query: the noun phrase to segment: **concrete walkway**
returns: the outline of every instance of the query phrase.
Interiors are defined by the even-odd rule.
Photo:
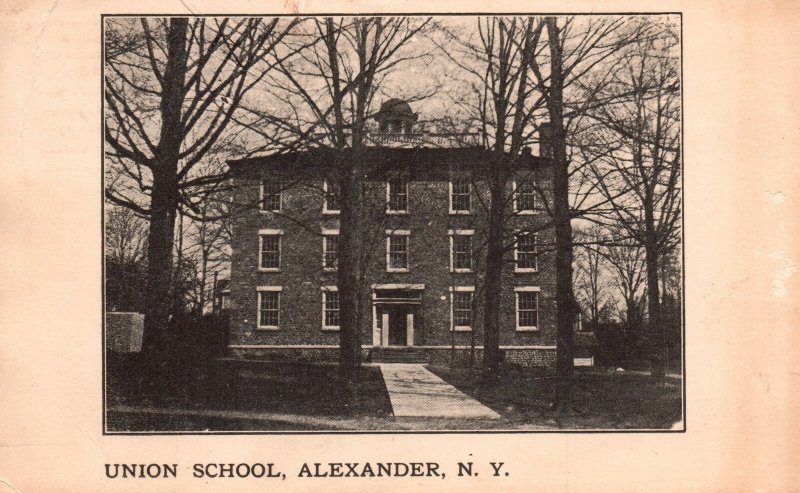
[[[395,417],[461,418],[500,419],[499,414],[463,393],[426,369],[420,364],[382,363],[380,365]]]

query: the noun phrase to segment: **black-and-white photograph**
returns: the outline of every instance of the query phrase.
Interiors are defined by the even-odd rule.
[[[102,20],[103,214],[103,428],[104,434],[663,431],[685,431],[681,15],[652,14],[576,15],[166,16],[105,15]]]

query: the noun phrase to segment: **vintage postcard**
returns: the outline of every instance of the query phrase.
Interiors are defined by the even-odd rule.
[[[13,257],[3,330],[3,414],[0,480],[11,491],[253,491],[454,491],[795,491],[800,480],[797,443],[798,373],[788,316],[796,312],[796,224],[788,207],[797,201],[797,172],[785,162],[769,168],[756,155],[797,140],[782,129],[797,123],[796,95],[784,78],[757,79],[753,53],[786,63],[798,57],[796,45],[753,46],[769,22],[778,32],[792,31],[794,9],[776,5],[732,11],[680,4],[630,8],[463,5],[438,12],[420,6],[244,6],[193,4],[85,7],[40,3],[4,9],[3,87],[14,102],[3,103],[4,147],[11,149],[7,201],[2,227],[24,234],[9,242]],[[767,124],[740,101],[764,90],[785,102],[777,120]],[[755,234],[766,215],[778,222],[775,231]],[[758,275],[749,257],[770,267]]]

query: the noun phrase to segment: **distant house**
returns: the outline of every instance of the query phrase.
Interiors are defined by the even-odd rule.
[[[366,178],[370,205],[364,233],[359,237],[369,253],[365,273],[367,284],[359,301],[364,308],[361,326],[362,352],[365,358],[377,358],[383,348],[420,353],[432,358],[442,357],[452,350],[466,351],[475,340],[479,352],[483,342],[482,272],[487,234],[488,179],[493,172],[490,152],[478,146],[473,135],[414,133],[417,116],[404,101],[391,100],[384,103],[378,116],[378,131],[371,136],[366,158],[371,165]],[[233,173],[237,201],[259,203],[259,208],[238,217],[233,227],[231,276],[229,285],[230,351],[239,356],[321,359],[336,359],[339,340],[339,303],[336,274],[338,261],[339,197],[330,166],[332,150],[313,147],[303,151],[228,161]],[[552,179],[548,160],[528,153],[517,160],[507,187],[509,199],[506,213],[511,234],[502,277],[501,343],[506,359],[532,365],[551,365],[555,359],[555,269],[553,255],[541,251],[540,244],[553,244],[553,230],[544,227],[547,220],[534,184],[545,185]]]

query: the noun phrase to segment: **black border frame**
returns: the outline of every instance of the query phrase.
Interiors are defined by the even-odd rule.
[[[101,286],[102,298],[101,343],[102,367],[101,389],[102,399],[102,436],[184,436],[279,435],[362,435],[425,434],[429,435],[498,434],[672,434],[687,432],[686,375],[686,336],[685,207],[685,138],[684,27],[682,11],[623,11],[619,12],[460,12],[337,12],[312,12],[300,14],[244,14],[196,13],[182,14],[131,13],[100,14],[100,128],[101,212],[100,216],[101,240]],[[681,364],[682,408],[683,428],[679,430],[663,429],[615,429],[501,430],[337,430],[315,431],[295,430],[273,431],[167,431],[160,432],[144,431],[107,431],[106,369],[105,225],[105,140],[104,136],[105,112],[104,84],[105,76],[105,19],[113,17],[260,17],[313,17],[370,15],[368,16],[443,17],[513,16],[532,14],[563,16],[612,16],[677,15],[680,21],[681,141],[681,269]]]

